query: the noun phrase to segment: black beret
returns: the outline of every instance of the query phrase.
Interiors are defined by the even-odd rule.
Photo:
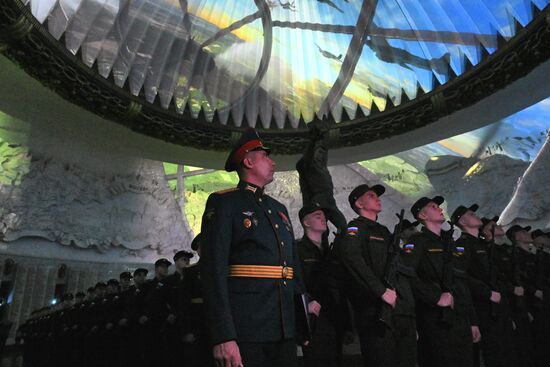
[[[469,207],[468,207],[461,205],[455,209],[451,216],[451,223],[456,224],[458,224],[458,222],[463,215],[469,210],[476,212],[479,208],[478,204],[474,204]]]
[[[155,268],[158,267],[163,266],[167,266],[167,267],[171,265],[172,263],[168,260],[165,258],[160,258],[162,259],[158,259],[154,264]]]
[[[349,205],[350,203],[351,208],[355,210],[355,204],[357,200],[358,199],[364,194],[369,191],[372,191],[376,193],[379,197],[383,195],[385,191],[385,187],[381,185],[377,185],[369,186],[367,184],[363,184],[358,186],[352,190],[348,197]]]
[[[411,212],[414,218],[418,220],[418,215],[421,210],[428,204],[431,202],[437,203],[435,204],[440,205],[444,202],[444,198],[441,196],[436,196],[432,198],[424,197],[423,197],[419,199],[415,202],[411,208]]]
[[[252,128],[248,128],[241,136],[233,148],[228,157],[225,164],[225,171],[230,172],[235,171],[244,158],[245,154],[251,151],[259,150],[263,150],[270,154],[270,149],[264,146],[263,143],[256,130]]]
[[[173,258],[174,262],[175,262],[181,258],[185,258],[190,259],[194,256],[193,253],[183,250],[176,252]]]

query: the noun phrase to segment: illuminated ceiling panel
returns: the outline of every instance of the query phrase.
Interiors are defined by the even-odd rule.
[[[343,108],[353,117],[358,107],[368,117],[373,103],[383,112],[388,101],[400,106],[404,93],[408,99],[415,99],[419,89],[430,93],[435,83],[444,84],[454,75],[461,75],[465,70],[465,62],[475,66],[481,61],[482,52],[493,53],[498,47],[497,36],[507,39],[514,37],[518,23],[525,27],[532,19],[535,10],[546,6],[548,1],[457,0],[439,1],[370,0],[366,1],[332,0],[181,1],[135,0],[26,0],[38,22],[47,23],[49,32],[87,65],[122,88],[127,87],[134,96],[143,95],[147,101],[182,114],[187,106],[194,118],[203,110],[207,121],[212,121],[216,110],[220,124],[226,124],[230,116],[237,127],[244,122],[254,127],[259,120],[262,128],[283,127],[286,119],[297,129],[301,118],[306,123],[331,113],[337,123],[341,121]]]

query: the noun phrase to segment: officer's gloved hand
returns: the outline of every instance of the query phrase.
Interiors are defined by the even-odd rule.
[[[187,344],[191,344],[195,342],[196,340],[195,335],[191,333],[186,333],[182,338],[183,343]]]
[[[139,321],[138,319],[139,324],[143,325],[147,324],[148,320],[149,320],[147,316],[143,315],[141,317],[140,315]]]

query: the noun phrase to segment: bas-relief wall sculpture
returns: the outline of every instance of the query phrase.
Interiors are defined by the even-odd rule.
[[[503,211],[500,219],[500,223],[506,226],[516,224],[532,226],[535,229],[546,229],[550,228],[550,197],[548,190],[550,179],[550,134],[541,149],[524,174],[518,181],[511,200]]]
[[[0,185],[0,201],[2,205],[0,220],[0,231],[3,235],[3,241],[9,243],[26,237],[38,237],[63,245],[103,252],[113,253],[113,248],[119,249],[120,261],[124,261],[125,255],[149,260],[163,256],[170,258],[176,250],[189,247],[192,236],[165,178],[162,163],[142,159],[126,158],[127,169],[122,172],[109,169],[109,160],[101,170],[84,162],[69,162],[39,154],[33,154],[29,170],[18,185]]]

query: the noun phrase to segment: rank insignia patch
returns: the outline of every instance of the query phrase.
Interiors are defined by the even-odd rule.
[[[347,230],[347,235],[354,236],[356,236],[358,233],[358,227],[348,227]]]
[[[252,226],[252,222],[249,218],[245,218],[247,219],[244,219],[243,223],[244,227],[248,229],[249,228]]]

